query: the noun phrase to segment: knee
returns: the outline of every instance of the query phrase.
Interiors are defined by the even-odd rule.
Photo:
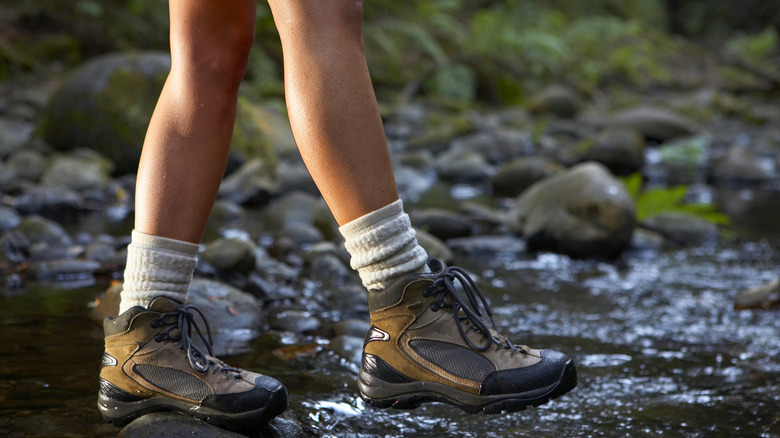
[[[237,90],[246,72],[249,54],[254,41],[254,20],[224,26],[216,30],[196,34],[176,44],[172,43],[172,60],[175,67],[184,75],[191,79],[197,80],[205,86],[215,90]]]
[[[269,0],[273,10],[276,24],[282,38],[294,34],[299,37],[302,32],[310,44],[335,44],[354,43],[362,47],[362,29],[363,7],[361,0],[332,0],[328,1],[314,0]]]

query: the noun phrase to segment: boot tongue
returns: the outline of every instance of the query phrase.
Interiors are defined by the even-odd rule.
[[[167,313],[172,312],[178,307],[183,305],[177,301],[170,299],[166,297],[156,297],[150,304],[148,308],[150,311],[162,313]]]

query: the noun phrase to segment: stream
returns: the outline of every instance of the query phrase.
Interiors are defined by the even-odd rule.
[[[248,353],[228,358],[230,364],[273,375],[289,386],[291,407],[282,417],[299,425],[299,436],[365,437],[440,436],[477,437],[531,436],[538,437],[590,436],[599,437],[780,437],[780,319],[778,309],[734,311],[733,300],[738,291],[777,279],[780,259],[780,196],[777,191],[747,195],[742,190],[718,190],[717,203],[732,215],[732,232],[739,236],[715,247],[630,251],[616,261],[578,260],[550,253],[458,260],[459,265],[473,273],[492,304],[498,328],[516,343],[556,349],[573,356],[578,366],[580,383],[571,393],[538,408],[504,415],[467,415],[447,405],[428,404],[414,411],[378,410],[363,403],[356,393],[356,365],[328,349],[328,339],[315,335],[294,338],[282,332],[268,332],[253,340]],[[71,288],[32,283],[25,288],[0,291],[0,437],[113,437],[120,429],[101,422],[96,406],[98,364],[102,349],[101,332],[88,317],[88,304],[106,285]],[[290,358],[274,352],[298,346],[305,353]]]

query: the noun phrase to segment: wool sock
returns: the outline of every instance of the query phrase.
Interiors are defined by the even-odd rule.
[[[338,228],[345,239],[345,246],[351,257],[350,265],[357,270],[364,285],[368,290],[382,290],[387,288],[392,281],[405,274],[430,271],[427,265],[427,253],[418,243],[408,215],[404,211],[401,199],[344,225]]]
[[[199,248],[197,244],[141,233],[133,230],[130,244],[127,250],[127,263],[124,275],[124,282],[120,303],[119,314],[134,306],[147,307],[154,298],[164,296],[180,302],[184,302],[193,274],[197,260],[196,256]]]

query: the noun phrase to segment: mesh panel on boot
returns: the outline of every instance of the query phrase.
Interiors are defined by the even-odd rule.
[[[200,400],[212,394],[207,384],[196,377],[186,372],[174,369],[145,364],[139,364],[134,366],[134,371],[143,378],[159,388],[182,397],[193,400]]]
[[[489,360],[471,349],[443,342],[428,340],[413,340],[408,343],[414,351],[421,356],[432,363],[452,374],[459,377],[480,382],[496,369]]]

